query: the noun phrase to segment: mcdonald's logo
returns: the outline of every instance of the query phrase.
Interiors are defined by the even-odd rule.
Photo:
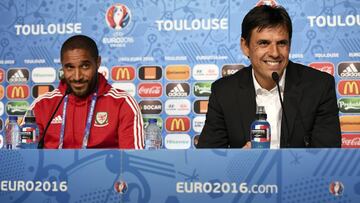
[[[117,81],[126,81],[133,80],[135,77],[135,71],[133,67],[129,66],[116,66],[114,67],[113,67],[111,72],[112,80]]]
[[[360,80],[341,80],[338,84],[338,91],[340,95],[347,96],[356,96],[360,95]]]
[[[7,86],[7,98],[12,99],[25,99],[29,97],[29,87],[26,85],[11,85]]]
[[[189,131],[190,127],[190,119],[187,117],[170,117],[166,119],[165,126],[167,131],[170,132],[185,132]]]

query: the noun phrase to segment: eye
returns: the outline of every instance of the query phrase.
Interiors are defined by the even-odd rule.
[[[289,42],[287,40],[283,40],[278,43],[280,46],[288,46]]]
[[[259,42],[258,40],[258,45],[263,47],[269,45],[269,42],[265,40],[260,40]]]
[[[82,64],[81,67],[82,69],[86,69],[90,68],[90,64]]]

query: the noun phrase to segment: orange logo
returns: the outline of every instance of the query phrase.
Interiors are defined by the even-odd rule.
[[[133,80],[135,77],[135,71],[133,67],[129,66],[121,66],[119,67],[114,67],[113,66],[111,76],[112,74],[112,79],[116,81]]]
[[[29,95],[29,87],[25,85],[10,85],[8,86],[7,87],[7,97],[10,99],[24,99],[28,97]]]
[[[4,95],[4,88],[1,84],[0,86],[0,100],[3,99]]]
[[[170,65],[166,67],[166,78],[169,80],[188,80],[190,77],[190,67],[187,65]]]

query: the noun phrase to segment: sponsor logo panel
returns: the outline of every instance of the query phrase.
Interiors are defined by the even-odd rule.
[[[166,131],[171,132],[186,132],[190,130],[190,119],[187,117],[168,117],[165,122],[165,127]]]
[[[108,68],[104,66],[100,66],[98,70],[98,72],[104,76],[108,81],[109,78],[109,69]]]
[[[168,149],[189,149],[191,145],[191,139],[189,135],[187,134],[167,134],[165,138],[165,147]]]
[[[193,130],[197,133],[201,133],[202,130],[205,124],[206,117],[204,116],[199,116],[195,117],[192,121]]]
[[[339,99],[338,104],[340,112],[345,113],[360,113],[360,97],[354,97],[350,98],[343,98]]]
[[[241,69],[245,67],[245,65],[239,64],[225,64],[227,65],[223,65],[221,73],[222,73],[222,77],[225,77],[231,75],[235,73]]]
[[[335,68],[334,64],[330,62],[314,62],[307,65],[309,66],[320,71],[325,72],[333,76],[334,76]]]
[[[360,133],[356,134],[342,134],[342,146],[340,147],[345,148],[360,148]]]
[[[194,79],[199,80],[216,80],[219,76],[219,68],[214,64],[198,64],[194,66],[193,71],[193,75]]]
[[[29,81],[29,70],[25,68],[12,68],[7,71],[7,81],[10,83],[25,83]]]
[[[199,141],[199,139],[200,135],[195,135],[193,138],[193,145],[196,149]]]
[[[5,72],[4,69],[0,68],[0,83],[4,81],[5,76]]]
[[[32,94],[33,98],[36,98],[48,92],[50,92],[54,90],[55,89],[53,85],[35,85],[32,90]]]
[[[136,89],[134,84],[132,83],[114,83],[111,85],[115,88],[120,89],[127,92],[130,95],[134,97],[136,92]]]
[[[190,95],[190,85],[187,83],[168,83],[166,86],[166,95],[169,97],[186,97]]]
[[[165,102],[165,110],[166,114],[171,115],[188,115],[191,111],[191,104],[189,100],[185,99],[170,99]]]
[[[206,114],[208,109],[208,100],[196,100],[194,103],[194,112],[197,114]]]
[[[37,67],[32,70],[32,81],[36,83],[51,83],[55,82],[56,78],[56,70],[52,67]]]
[[[190,77],[190,66],[186,65],[168,65],[165,70],[166,75],[166,79],[169,80],[188,80]]]
[[[138,75],[139,79],[144,80],[158,80],[162,78],[162,68],[159,66],[143,66],[141,67],[140,67]]]
[[[8,115],[18,115],[16,116],[22,115],[20,116],[25,115],[25,114],[29,107],[29,103],[26,101],[11,101],[7,103],[6,107],[6,111]]]
[[[148,98],[161,97],[162,93],[162,87],[161,83],[140,83],[138,86],[138,93],[140,97]]]
[[[360,116],[353,115],[351,116],[340,116],[340,123],[341,131],[344,132],[360,132]]]
[[[2,149],[4,145],[4,137],[1,133],[0,135],[0,149]]]
[[[340,80],[338,83],[338,91],[340,95],[345,96],[356,96],[360,95],[360,80]]]
[[[353,77],[359,78],[360,76],[360,62],[343,62],[338,65],[338,75],[341,77],[350,77],[355,78]]]
[[[0,101],[0,116],[2,116],[3,115],[5,110],[4,103]]]
[[[8,86],[7,87],[7,91],[6,89],[7,94],[7,98],[12,99],[25,99],[29,97],[29,87],[26,85],[10,85]]]
[[[211,92],[211,86],[212,82],[197,82],[195,83],[194,84],[194,91],[193,91],[195,96],[200,97],[206,97],[210,96]]]
[[[144,114],[160,114],[162,111],[162,104],[160,100],[142,100],[144,101],[140,101],[139,105],[141,110],[141,113]]]
[[[111,71],[111,76],[112,80],[117,81],[129,81],[134,80],[135,76],[135,71],[134,67],[130,66],[114,66]]]
[[[0,132],[3,131],[4,124],[2,119],[0,117]],[[0,148],[1,150],[1,146]]]
[[[120,3],[116,3],[112,5],[107,9],[107,11],[105,17],[106,22],[109,27],[116,30],[120,30],[128,26],[131,21],[131,12],[129,8],[125,5]]]

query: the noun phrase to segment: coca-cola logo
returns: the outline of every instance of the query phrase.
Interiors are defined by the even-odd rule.
[[[352,137],[346,138],[348,137],[343,137],[342,140],[342,148],[360,148],[360,137]]]
[[[138,93],[140,97],[160,97],[162,94],[162,85],[159,83],[141,83],[138,87]]]

